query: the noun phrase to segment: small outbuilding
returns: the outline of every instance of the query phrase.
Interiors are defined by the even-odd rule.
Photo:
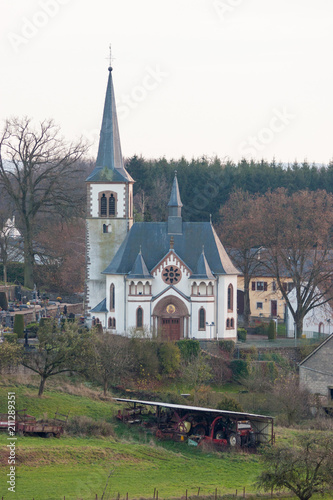
[[[307,388],[312,393],[328,397],[328,403],[333,402],[333,334],[332,334],[327,338],[308,356],[299,364],[300,382],[302,386]]]

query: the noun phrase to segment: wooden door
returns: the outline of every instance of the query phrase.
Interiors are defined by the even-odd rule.
[[[162,318],[162,324],[163,338],[164,338],[171,341],[179,340],[180,338],[180,319],[178,318]]]

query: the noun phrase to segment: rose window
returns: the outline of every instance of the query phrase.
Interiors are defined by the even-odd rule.
[[[171,265],[173,266],[168,266],[163,270],[162,274],[162,278],[166,284],[174,284],[178,283],[181,279],[181,272],[179,268],[175,266]]]

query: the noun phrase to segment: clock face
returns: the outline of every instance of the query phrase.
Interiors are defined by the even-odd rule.
[[[162,278],[165,283],[170,284],[177,284],[181,279],[182,275],[180,270],[177,266],[171,265],[172,266],[168,266],[163,270],[162,274]]]

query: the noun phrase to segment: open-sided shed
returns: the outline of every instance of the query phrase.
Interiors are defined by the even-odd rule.
[[[265,444],[274,442],[274,418],[270,416],[254,414],[243,412],[237,412],[201,407],[160,402],[119,398],[113,398],[118,402],[127,404],[123,414],[127,415],[127,420],[131,422],[139,421],[142,414],[147,406],[155,407],[155,415],[158,428],[162,427],[163,420],[162,416],[164,410],[172,411],[176,419],[180,424],[184,421],[184,430],[186,421],[190,416],[197,419],[197,421],[204,420],[210,423],[214,421],[217,417],[223,417],[232,419],[237,422],[250,421],[254,432],[257,444]]]

